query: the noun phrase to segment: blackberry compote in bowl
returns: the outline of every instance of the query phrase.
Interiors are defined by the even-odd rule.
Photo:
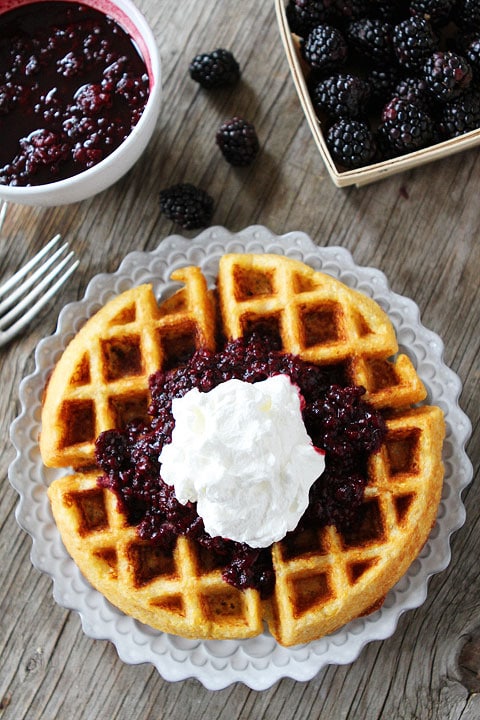
[[[149,142],[156,126],[161,104],[161,68],[158,47],[153,33],[146,20],[131,0],[6,0],[0,6],[0,131],[2,138],[0,153],[0,199],[25,205],[52,206],[77,202],[101,192],[121,178],[137,161]]]

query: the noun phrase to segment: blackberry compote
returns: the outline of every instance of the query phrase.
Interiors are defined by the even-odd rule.
[[[113,490],[130,523],[136,525],[140,537],[171,551],[179,535],[184,535],[206,548],[223,571],[223,579],[241,589],[252,587],[258,589],[263,597],[270,596],[275,580],[269,548],[258,549],[228,539],[207,535],[194,503],[180,504],[171,487],[162,481],[159,459],[163,446],[170,441],[174,425],[172,399],[183,396],[195,386],[203,393],[233,378],[253,383],[278,374],[287,374],[298,387],[303,399],[302,414],[305,425],[314,445],[325,452],[326,470],[313,484],[310,490],[310,503],[295,532],[314,526],[333,524],[341,528],[354,521],[367,481],[367,464],[370,454],[378,450],[385,437],[386,429],[382,415],[362,399],[364,388],[348,386],[341,367],[322,368],[276,350],[276,342],[266,335],[253,334],[250,338],[228,342],[218,353],[198,349],[183,365],[168,371],[159,371],[150,377],[151,402],[148,421],[132,421],[125,430],[112,430],[101,433],[96,442],[96,459],[104,474],[98,480],[100,486]]]
[[[15,186],[41,185],[71,177],[95,165],[113,152],[128,136],[141,117],[149,96],[149,79],[146,66],[132,39],[113,19],[86,5],[53,0],[25,5],[0,15],[0,130],[3,138],[0,153],[0,184]]]

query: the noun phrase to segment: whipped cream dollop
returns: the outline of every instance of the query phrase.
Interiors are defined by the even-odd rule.
[[[164,446],[160,456],[162,480],[173,488],[179,503],[196,502],[198,515],[203,519],[206,532],[213,537],[219,536],[256,547],[265,547],[279,540],[296,527],[308,504],[310,487],[325,469],[324,453],[313,446],[302,419],[300,393],[287,375],[277,375],[253,384],[232,378],[204,394],[195,388],[171,402],[175,422],[171,442]]]

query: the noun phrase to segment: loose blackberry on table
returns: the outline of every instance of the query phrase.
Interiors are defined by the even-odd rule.
[[[205,191],[190,183],[180,183],[165,189],[160,192],[160,209],[162,213],[185,229],[194,229],[208,226],[211,220],[213,214],[214,204],[213,198]]]
[[[246,166],[251,164],[256,157],[259,151],[259,143],[257,134],[254,125],[245,119],[236,116],[226,120],[219,127],[216,134],[216,142],[220,149],[224,157],[231,165],[238,166]]]
[[[200,53],[194,57],[189,66],[189,73],[191,78],[205,88],[208,89],[233,85],[239,80],[241,74],[239,65],[231,51],[222,48],[218,48],[210,53]]]

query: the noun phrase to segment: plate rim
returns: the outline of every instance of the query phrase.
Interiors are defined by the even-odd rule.
[[[253,225],[234,233],[221,226],[212,226],[191,239],[177,234],[164,238],[154,250],[128,252],[115,272],[95,275],[89,282],[82,298],[67,305],[60,311],[55,332],[41,339],[35,350],[35,369],[20,382],[19,394],[21,410],[10,426],[10,439],[17,453],[8,470],[9,481],[20,497],[15,510],[16,521],[32,540],[31,563],[52,578],[54,599],[60,605],[78,613],[86,636],[111,640],[123,662],[130,664],[151,662],[166,681],[175,681],[196,678],[209,690],[223,689],[238,681],[255,690],[264,690],[286,677],[302,681],[311,679],[327,665],[352,663],[370,641],[387,639],[393,634],[401,614],[424,604],[430,577],[444,570],[451,560],[450,536],[466,522],[462,493],[473,478],[473,467],[464,448],[472,432],[471,422],[458,404],[462,386],[459,378],[443,361],[443,340],[422,324],[418,307],[413,300],[392,291],[383,272],[375,268],[356,264],[350,251],[340,246],[319,246],[303,231],[291,231],[279,236],[262,225]],[[39,383],[45,373],[46,353],[51,364],[76,331],[75,322],[83,322],[87,308],[90,314],[112,295],[138,283],[138,278],[154,265],[161,276],[156,283],[157,292],[170,292],[175,286],[169,280],[170,270],[186,262],[214,267],[221,254],[239,252],[274,252],[299,259],[340,279],[375,298],[381,306],[390,305],[395,311],[391,317],[400,342],[403,329],[408,337],[414,327],[415,342],[408,354],[421,369],[431,365],[436,374],[425,383],[432,397],[442,387],[442,401],[447,417],[447,431],[456,464],[455,477],[447,484],[447,469],[453,458],[447,458],[445,484],[448,493],[441,501],[439,519],[423,550],[402,579],[390,592],[382,609],[365,618],[357,619],[325,638],[292,649],[279,646],[269,634],[243,641],[185,641],[147,628],[112,606],[88,584],[64,548],[51,516],[49,505],[45,508],[46,482],[32,436],[39,425]],[[26,459],[25,436],[32,438]],[[72,590],[64,588],[67,569]],[[32,509],[26,501],[35,497]],[[32,398],[36,392],[38,398],[32,407]]]

